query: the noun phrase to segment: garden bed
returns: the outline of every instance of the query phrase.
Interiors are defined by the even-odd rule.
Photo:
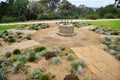
[[[87,67],[86,63],[82,60],[78,59],[74,54],[74,53],[71,49],[67,48],[59,48],[58,46],[50,47],[41,46],[39,47],[35,47],[23,50],[16,49],[12,52],[7,52],[4,57],[0,59],[0,79],[3,80],[14,80],[12,79],[19,80],[53,80],[68,80],[70,76],[67,75],[73,75],[73,77],[72,78],[77,80],[87,78],[85,77],[89,75],[91,77],[95,78],[95,75],[92,74]],[[65,77],[66,75],[66,79]],[[78,78],[80,79],[76,79]]]

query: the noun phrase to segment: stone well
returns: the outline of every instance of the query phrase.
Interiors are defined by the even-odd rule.
[[[63,24],[60,24],[58,33],[57,34],[61,36],[73,36],[77,34],[74,32],[74,26],[71,24],[65,24],[67,25]]]

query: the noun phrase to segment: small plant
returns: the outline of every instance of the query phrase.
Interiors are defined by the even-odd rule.
[[[66,75],[64,79],[65,80],[80,80],[77,75],[73,74],[68,74],[70,75]]]
[[[30,53],[29,56],[28,60],[31,62],[35,61],[36,59],[36,57],[34,53]]]
[[[57,64],[61,63],[61,61],[60,57],[54,57],[51,59],[52,63],[53,64]]]
[[[86,65],[86,64],[83,60],[79,60],[74,62],[71,64],[71,73],[76,72],[76,71],[80,72],[80,70],[81,70],[84,71],[81,69],[80,69],[80,65],[83,69]]]
[[[11,56],[9,60],[10,62],[14,62],[18,60],[20,55],[14,55],[12,56]]]
[[[47,51],[44,55],[46,60],[50,59],[57,56],[55,52],[53,51]]]
[[[47,47],[42,46],[40,47],[36,47],[35,50],[34,48],[35,52],[40,52],[47,49],[45,48]]]
[[[18,61],[16,62],[14,62],[12,68],[11,67],[11,72],[14,73],[21,72],[22,70],[22,66],[23,66],[22,62]]]
[[[27,40],[31,40],[32,38],[31,39],[32,35],[31,34],[27,34],[27,36],[25,37]]]
[[[84,68],[86,65],[86,64],[83,60],[79,60],[76,62]]]
[[[120,62],[120,55],[119,52],[116,56],[116,57]]]
[[[20,55],[18,59],[18,61],[23,62],[21,63],[26,63],[28,59],[25,55]]]
[[[55,54],[59,54],[61,51],[61,49],[57,46],[53,46],[53,50],[57,53]]]
[[[71,61],[75,59],[75,58],[72,54],[68,54],[66,58],[68,58],[66,59]]]
[[[10,52],[6,52],[5,55],[7,58],[11,56],[13,54]]]
[[[48,74],[42,74],[40,80],[50,80],[50,75]]]
[[[36,79],[34,80],[38,79],[39,80],[40,79],[42,74],[40,70],[36,69],[34,69],[30,74],[30,78],[32,79]]]
[[[13,52],[14,55],[18,55],[22,53],[21,52],[19,49],[15,49]]]
[[[0,69],[0,80],[7,80],[7,73],[4,71],[6,70]]]

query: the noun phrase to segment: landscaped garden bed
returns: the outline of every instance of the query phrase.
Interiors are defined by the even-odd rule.
[[[25,25],[16,27],[17,30],[37,30],[49,28],[49,25],[46,23],[41,23],[37,24],[30,24],[32,25],[28,24],[30,25]]]
[[[17,42],[19,42],[27,40],[31,40],[31,34],[25,34],[21,32],[17,32],[9,31],[0,31],[0,36],[1,42],[0,42],[2,47],[3,46],[5,45],[3,44],[11,44]]]
[[[0,58],[0,80],[14,80],[12,79],[19,80],[80,80],[80,78],[86,78],[86,77],[82,75],[90,73],[86,66],[87,66],[85,62],[83,60],[77,59],[77,57],[72,53],[74,53],[71,49],[67,48],[60,48],[57,46],[52,47],[38,46],[39,47],[35,47],[22,50],[16,49],[12,52],[6,52],[6,54],[2,57],[4,58]],[[71,75],[73,76],[70,76]]]
[[[110,54],[114,56],[119,60],[120,60],[120,35],[119,37],[112,38],[104,37],[106,38],[102,39],[102,43],[106,45],[104,48],[104,50],[109,52]]]

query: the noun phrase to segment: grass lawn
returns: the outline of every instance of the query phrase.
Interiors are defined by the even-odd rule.
[[[85,22],[93,25],[105,27],[112,28],[118,30],[120,30],[120,20],[113,20],[111,21],[85,21]]]
[[[23,26],[25,24],[19,24],[15,25],[0,25],[0,30],[6,30],[14,28],[18,26]]]

